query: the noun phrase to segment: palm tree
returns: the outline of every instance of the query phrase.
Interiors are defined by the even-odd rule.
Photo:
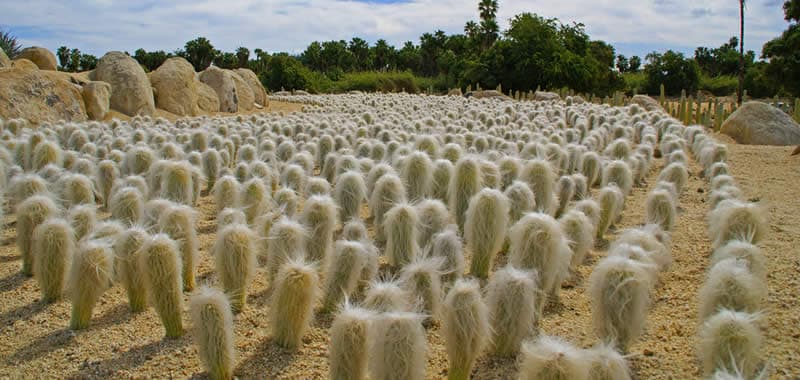
[[[10,31],[5,31],[0,28],[0,49],[2,49],[10,59],[14,59],[20,52],[22,48],[17,39],[16,36],[12,35]]]
[[[738,80],[737,103],[740,106],[743,100],[744,82],[745,69],[744,50],[744,16],[745,0],[739,0],[740,10],[740,36],[739,40],[740,48],[739,67]]]

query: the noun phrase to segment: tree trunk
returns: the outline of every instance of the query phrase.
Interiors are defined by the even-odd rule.
[[[740,0],[740,47],[739,67],[738,80],[737,103],[740,107],[743,101],[744,81],[745,72],[744,61],[744,8],[745,2],[744,0]]]

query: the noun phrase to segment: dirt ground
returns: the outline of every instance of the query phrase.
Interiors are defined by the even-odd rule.
[[[106,291],[96,307],[88,330],[76,332],[68,330],[70,304],[67,300],[48,305],[42,303],[36,282],[19,274],[21,262],[15,243],[14,216],[6,216],[0,248],[0,378],[205,378],[197,353],[188,317],[183,316],[187,333],[181,339],[165,340],[160,322],[152,308],[140,314],[129,313],[123,289],[118,285]],[[762,202],[769,209],[771,231],[763,247],[769,262],[769,299],[763,321],[765,337],[764,353],[773,378],[797,378],[800,374],[800,275],[800,259],[795,244],[800,241],[800,192],[797,182],[800,177],[800,156],[789,157],[792,148],[741,146],[717,136],[729,144],[731,172],[748,198]],[[697,293],[704,279],[710,255],[706,224],[708,184],[697,176],[700,167],[692,163],[690,179],[680,201],[681,212],[673,237],[674,266],[661,276],[662,285],[655,290],[644,336],[633,346],[629,357],[635,377],[639,379],[681,379],[698,378],[700,373],[695,351],[697,324]],[[318,379],[327,378],[327,357],[329,316],[317,315],[302,347],[294,353],[283,350],[271,342],[267,318],[269,304],[264,273],[259,272],[250,288],[247,308],[235,318],[237,361],[236,375],[240,378]],[[548,310],[541,324],[541,333],[558,336],[582,347],[589,347],[595,342],[585,284],[594,264],[606,252],[594,251],[588,264],[580,268],[577,285],[562,291],[561,304]],[[208,254],[214,242],[216,225],[211,197],[202,198],[198,231],[201,241],[201,262],[198,269],[199,283],[214,284],[213,261]],[[644,219],[644,200],[663,164],[659,159],[646,186],[635,189],[627,200],[623,220],[617,230],[642,223]],[[428,328],[427,379],[447,378],[447,360],[438,326]],[[516,377],[515,359],[503,360],[484,357],[479,358],[473,379],[508,379]],[[616,233],[612,231],[605,238],[613,240]]]

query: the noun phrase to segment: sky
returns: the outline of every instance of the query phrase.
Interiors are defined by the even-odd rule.
[[[184,43],[199,36],[207,37],[218,50],[233,51],[240,46],[274,52],[301,53],[310,42],[346,39],[358,36],[372,43],[381,38],[398,47],[410,40],[418,44],[420,34],[440,29],[449,34],[462,33],[465,21],[478,19],[477,0],[123,0],[0,0],[0,27],[16,35],[24,46],[43,46],[53,51],[63,45],[99,56],[113,50],[133,52],[137,49],[173,51],[183,47]],[[528,12],[560,19],[563,23],[579,22],[584,24],[590,37],[612,43],[618,54],[643,56],[652,51],[676,50],[691,55],[697,46],[718,47],[738,33],[739,17],[738,0],[499,0],[498,21],[504,31],[513,15]],[[783,18],[782,0],[748,0],[745,15],[745,48],[759,53],[764,43],[780,34],[788,25]]]

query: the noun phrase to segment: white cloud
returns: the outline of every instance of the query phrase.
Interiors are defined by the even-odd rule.
[[[206,36],[221,50],[231,51],[240,46],[275,51],[300,52],[313,40],[349,39],[357,35],[372,42],[381,37],[398,47],[406,40],[417,42],[422,33],[441,29],[449,33],[461,32],[466,21],[477,18],[476,0],[418,0],[385,3],[333,0],[179,0],[167,2],[152,0],[87,0],[72,2],[49,0],[21,0],[0,4],[0,23],[19,35],[24,45],[41,45],[54,50],[64,44],[99,56],[111,49],[133,51],[138,48],[171,51],[182,47],[185,42],[198,36]],[[670,48],[691,53],[696,46],[718,46],[738,33],[738,2],[726,0],[600,0],[501,0],[498,17],[504,29],[511,17],[522,12],[534,12],[546,17],[557,17],[563,22],[582,22],[592,38],[602,39],[633,54]],[[746,48],[759,51],[764,42],[775,37],[786,28],[780,2],[773,0],[750,0],[746,10]]]

